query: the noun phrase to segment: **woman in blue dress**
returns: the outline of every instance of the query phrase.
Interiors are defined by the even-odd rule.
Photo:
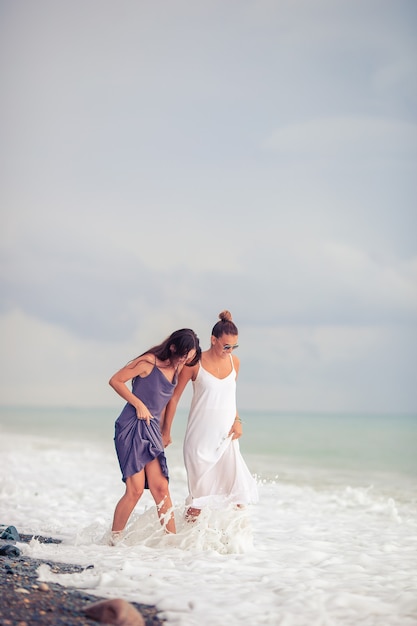
[[[111,377],[109,384],[127,402],[115,424],[115,446],[126,490],[116,506],[113,519],[111,543],[116,543],[145,488],[149,488],[157,506],[160,521],[167,532],[175,533],[175,524],[168,484],[168,471],[160,427],[161,417],[177,385],[178,375],[184,366],[191,366],[198,362],[201,352],[197,335],[190,329],[182,329],[174,332],[160,344],[151,348],[130,362]],[[132,390],[125,384],[132,379]]]

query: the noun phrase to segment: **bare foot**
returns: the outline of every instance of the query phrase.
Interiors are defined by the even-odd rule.
[[[189,507],[186,512],[185,517],[186,521],[191,523],[196,521],[197,518],[200,514],[201,510],[196,508],[190,507]]]

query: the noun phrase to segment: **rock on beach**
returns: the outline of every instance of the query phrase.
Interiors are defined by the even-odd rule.
[[[135,608],[131,603],[121,599],[115,599],[111,600],[105,600],[94,603],[87,607],[85,611],[86,615],[99,622],[119,626],[145,626],[145,622],[142,615]]]
[[[113,624],[117,626],[163,626],[164,621],[158,617],[156,607],[128,602],[119,598],[109,599],[101,598],[70,587],[64,587],[55,583],[45,583],[38,580],[37,570],[41,564],[47,564],[54,573],[71,573],[83,571],[84,566],[54,562],[23,556],[15,542],[28,542],[35,538],[42,543],[61,543],[57,539],[33,535],[25,535],[18,532],[15,527],[0,525],[0,625],[5,626],[31,626],[38,625],[61,626],[92,626],[100,623]]]

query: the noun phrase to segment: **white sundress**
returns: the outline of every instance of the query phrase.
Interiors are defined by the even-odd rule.
[[[249,470],[241,454],[238,440],[233,440],[228,435],[236,416],[236,375],[231,354],[230,357],[232,369],[229,375],[221,380],[203,368],[200,361],[197,377],[193,383],[193,394],[184,441],[183,453],[187,473],[189,494],[186,501],[186,505],[199,509],[206,507],[219,508],[240,504],[252,504],[258,502],[258,492],[256,482]]]

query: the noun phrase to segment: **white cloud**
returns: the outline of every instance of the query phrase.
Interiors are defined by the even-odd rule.
[[[417,74],[417,63],[415,57],[416,52],[415,48],[410,50],[406,50],[406,54],[402,57],[388,63],[377,70],[373,77],[373,85],[378,92],[390,93],[394,90],[401,90],[401,92],[405,92],[410,100],[416,101],[417,97],[417,88],[415,78]]]
[[[107,384],[110,376],[130,360],[148,348],[158,343],[176,329],[184,327],[185,314],[160,311],[151,311],[143,317],[143,321],[137,325],[127,341],[107,341],[82,338],[56,324],[43,322],[16,309],[0,317],[0,340],[2,347],[0,355],[0,369],[2,373],[0,384],[1,404],[60,406],[113,406],[121,408],[124,403]],[[192,320],[186,318],[195,324],[199,321],[196,317]]]
[[[415,328],[401,328],[390,326],[301,326],[242,327],[240,337],[242,363],[239,378],[239,399],[241,408],[266,409],[272,406],[278,410],[333,411],[367,411],[382,412],[413,411],[417,398],[415,382],[417,334]]]
[[[387,378],[378,373],[381,355],[372,342],[377,335],[382,346],[394,352],[399,372],[387,406],[410,396],[408,372],[409,346],[405,340],[416,320],[416,166],[415,67],[415,11],[408,2],[307,0],[173,3],[131,2],[25,2],[7,4],[0,27],[0,69],[4,91],[1,155],[3,224],[1,233],[2,323],[7,340],[3,367],[21,355],[21,337],[25,337],[41,383],[26,390],[14,365],[7,375],[6,396],[49,401],[44,382],[50,375],[50,363],[59,363],[58,345],[64,350],[66,381],[58,380],[55,389],[86,402],[101,396],[102,372],[85,383],[74,370],[109,360],[111,368],[130,357],[132,344],[140,350],[178,326],[195,326],[205,340],[219,310],[230,308],[243,328],[252,326],[256,335],[275,335],[274,351],[290,337],[285,356],[289,367],[285,400],[290,406],[351,406],[349,389],[361,387],[356,375],[361,359],[356,339],[371,347],[368,368],[378,382]],[[245,384],[249,404],[261,401],[275,409],[273,363],[265,370],[254,343],[244,362],[259,364]],[[358,350],[342,363],[330,349],[328,364],[321,350],[328,339],[343,353],[346,339]],[[369,383],[367,393],[357,394],[364,406],[381,406],[379,390]],[[338,368],[344,373],[327,393],[326,385]],[[325,333],[318,342],[313,338],[320,328]]]
[[[349,323],[355,326],[371,323],[412,324],[417,318],[417,289],[416,258],[404,261],[388,256],[375,259],[367,251],[353,247],[341,241],[321,241],[316,237],[301,236],[295,232],[293,238],[286,233],[276,236],[274,245],[271,236],[265,236],[263,248],[248,252],[242,260],[243,269],[239,283],[242,295],[239,308],[260,322],[262,318],[287,323],[308,324],[308,320],[318,325]],[[248,292],[252,295],[249,300],[245,297]]]
[[[238,387],[239,407],[246,410],[282,410],[411,411],[415,405],[416,391],[412,384],[417,365],[415,348],[417,337],[415,330],[384,326],[284,326],[264,325],[248,326],[237,321],[239,328],[241,368]],[[112,373],[143,350],[162,339],[161,329],[166,329],[166,334],[183,325],[179,317],[176,323],[169,313],[149,316],[127,342],[107,342],[81,339],[53,324],[47,324],[15,311],[0,318],[0,338],[2,342],[0,396],[3,404],[36,404],[48,406],[115,406],[115,412],[124,405],[107,384]],[[208,348],[211,325],[202,317],[194,316],[190,324],[199,334],[202,347]]]
[[[2,376],[0,384],[0,395],[2,404],[18,404],[68,406],[99,406],[114,403],[113,394],[106,382],[117,368],[116,363],[123,365],[122,358],[128,360],[126,346],[89,340],[82,340],[58,325],[45,323],[16,310],[0,317],[0,335],[3,348],[0,355]],[[123,346],[126,352],[123,356]]]
[[[298,158],[333,158],[337,156],[340,160],[351,159],[362,160],[372,157],[380,160],[386,158],[391,160],[394,156],[403,160],[417,159],[417,124],[400,120],[380,119],[373,117],[332,117],[334,118],[317,119],[299,124],[288,125],[273,132],[270,137],[265,140],[265,147],[286,155],[294,155]]]

